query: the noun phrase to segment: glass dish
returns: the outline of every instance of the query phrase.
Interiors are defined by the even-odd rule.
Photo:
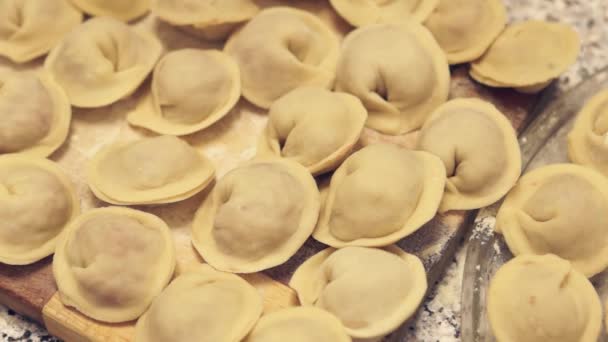
[[[502,237],[493,233],[496,213],[500,203],[481,209],[474,223],[467,252],[463,279],[461,329],[463,342],[488,342],[495,341],[490,328],[486,313],[486,293],[490,280],[499,267],[512,257]],[[549,164],[569,162],[567,154],[567,136],[572,126],[577,113],[591,97],[601,90],[608,88],[608,68],[605,68],[582,82],[573,89],[548,105],[526,129],[519,139],[521,148],[524,172]],[[608,295],[608,272],[604,272],[591,279],[604,304]],[[599,341],[608,341],[604,330]]]

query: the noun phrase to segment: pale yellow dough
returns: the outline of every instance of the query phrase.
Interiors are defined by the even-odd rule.
[[[370,339],[379,338],[392,332],[413,316],[423,299],[427,289],[426,273],[422,263],[416,256],[407,253],[393,245],[382,249],[359,247],[348,247],[336,250],[329,248],[315,255],[302,264],[295,272],[289,284],[297,293],[301,304],[307,306],[314,306],[329,311],[338,317],[346,328],[347,333],[353,338],[362,339]]]
[[[150,4],[149,5],[150,0],[70,0],[74,5],[84,12],[93,16],[106,16],[115,18],[122,21],[129,21],[140,17],[146,14],[149,10]]]
[[[347,22],[356,27],[379,23],[400,23],[409,20],[413,20],[419,22],[423,22],[437,6],[440,0],[330,0],[331,4],[334,8]]]
[[[79,107],[102,107],[118,101],[135,91],[151,71],[159,58],[161,51],[161,43],[154,37],[142,32],[138,32],[124,23],[109,17],[98,17],[87,21],[68,34],[51,52],[45,60],[45,68],[60,86],[65,90],[72,105]]]
[[[87,178],[90,188],[99,199],[109,203],[122,205],[171,203],[183,200],[193,196],[203,190],[214,180],[215,170],[213,165],[207,158],[184,141],[172,136],[159,136],[140,140],[114,143],[103,148],[95,155],[88,165],[87,170]]]
[[[556,164],[537,169],[524,175],[506,198],[497,216],[496,231],[504,235],[507,244],[514,255],[527,254],[555,254],[572,262],[573,267],[590,278],[608,267],[608,190],[608,180],[596,171],[572,164]]]
[[[62,302],[66,305],[75,308],[87,316],[99,321],[112,323],[125,322],[136,319],[144,313],[153,300],[171,280],[176,263],[174,242],[168,226],[160,218],[144,212],[126,208],[108,207],[88,211],[72,221],[60,238],[53,262],[53,272]]]
[[[128,114],[127,120],[133,125],[146,128],[160,134],[179,135],[185,135],[197,132],[210,126],[228,114],[237,103],[241,95],[240,72],[238,66],[232,57],[222,52],[213,50],[183,49],[168,53],[159,61],[154,70],[151,91],[140,103],[136,109]]]
[[[234,30],[237,25],[250,19],[256,15],[260,10],[258,4],[252,0],[223,0],[219,1],[213,0],[151,0],[152,12],[162,20],[200,36],[205,39],[214,40],[224,39]]]
[[[250,335],[243,340],[243,342],[283,342],[287,341],[292,342],[351,342],[351,338],[346,333],[344,328],[338,319],[331,314],[323,310],[312,307],[293,307],[274,312],[263,316],[258,322]]]
[[[232,35],[226,44],[225,51],[236,59],[240,67],[244,97],[258,107],[268,109],[273,102],[290,91],[301,86],[316,86],[330,89],[333,84],[336,65],[339,53],[339,40],[337,35],[317,17],[305,11],[286,7],[273,7],[262,11],[237,32]]]
[[[319,210],[319,193],[314,179],[306,168],[295,162],[287,159],[271,158],[251,161],[231,171],[218,181],[197,212],[192,227],[193,245],[207,263],[219,270],[236,273],[253,273],[282,264],[295,254],[311,234],[317,221]]]
[[[70,31],[81,23],[83,14],[71,6],[68,0],[1,0],[0,5],[0,56],[5,56],[17,63],[24,63],[30,61],[47,53]]]
[[[313,175],[321,174],[334,169],[348,156],[362,133],[367,116],[367,111],[356,97],[348,94],[330,91],[323,88],[301,87],[290,92],[273,103],[269,111],[269,120],[258,145],[258,156],[279,156],[296,161],[308,168]]]
[[[47,157],[58,149],[65,141],[69,132],[72,112],[70,104],[65,93],[46,73],[35,74],[32,71],[0,75],[0,155],[16,153],[38,157]]]
[[[437,41],[446,54],[450,64],[456,64],[473,61],[481,57],[507,25],[507,13],[502,0],[439,0],[439,4],[425,22],[425,26],[430,30]]]
[[[0,263],[12,265],[24,265],[33,263],[53,254],[58,237],[72,218],[78,215],[80,210],[79,199],[70,180],[57,164],[48,160],[21,155],[0,156]]]
[[[494,203],[504,196],[515,184],[521,174],[521,153],[516,134],[509,120],[492,104],[476,98],[451,100],[437,109],[421,129],[418,142],[418,149],[435,154],[443,160],[448,178],[440,211],[477,209]]]
[[[240,342],[250,331],[258,320],[263,310],[262,298],[255,288],[238,276],[217,271],[207,265],[197,265],[173,280],[169,285],[153,302],[149,310],[137,321],[135,341],[140,342],[162,342],[185,341],[210,342]]]
[[[368,146],[353,154],[343,163],[333,175],[328,189],[323,190],[323,207],[313,237],[317,240],[333,247],[358,246],[385,246],[396,242],[416,231],[435,216],[443,196],[446,179],[445,169],[442,162],[438,157],[426,152],[407,150],[392,144],[377,144]]]
[[[554,255],[525,255],[516,257],[501,267],[491,281],[487,297],[488,317],[497,342],[597,342],[602,324],[602,310],[600,300],[592,284],[581,274],[573,268],[569,262]]]
[[[578,115],[574,125],[568,137],[568,150],[570,159],[575,163],[593,168],[608,178],[608,89],[604,89],[594,96],[584,107]]]
[[[556,78],[575,62],[580,50],[580,40],[576,31],[567,24],[538,21],[528,21],[508,26],[498,37],[483,56],[471,64],[470,74],[473,78],[481,83],[491,87],[512,87],[527,92],[538,92],[548,85],[552,80]]]
[[[448,99],[450,80],[450,71],[445,55],[428,30],[417,22],[407,21],[401,24],[382,24],[366,26],[350,33],[343,42],[341,57],[338,63],[335,86],[336,90],[352,94],[360,99],[369,112],[367,126],[383,133],[396,135],[419,129],[432,111]]]

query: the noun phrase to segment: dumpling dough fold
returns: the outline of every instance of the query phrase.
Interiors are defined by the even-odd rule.
[[[418,22],[423,22],[436,7],[440,0],[330,0],[331,5],[347,22],[356,27],[379,23],[400,23],[409,20],[414,20]]]
[[[149,11],[150,3],[149,5],[150,0],[70,0],[74,5],[84,12],[93,16],[106,16],[115,18],[122,21],[129,21],[141,17]]]

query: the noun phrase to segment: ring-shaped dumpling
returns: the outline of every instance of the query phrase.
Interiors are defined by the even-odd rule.
[[[171,280],[176,263],[175,250],[172,234],[168,226],[158,217],[138,210],[116,207],[89,210],[72,221],[60,238],[53,262],[53,272],[62,303],[74,308],[91,318],[104,322],[115,323],[135,320],[145,312],[153,300]]]
[[[162,49],[160,42],[150,35],[136,31],[126,24],[110,17],[98,17],[87,21],[68,34],[51,52],[45,61],[45,68],[60,86],[65,90],[72,105],[79,107],[100,107],[111,104],[129,95],[135,91],[151,71],[159,58]]]
[[[507,25],[507,13],[502,0],[440,0],[438,6],[427,19],[424,24],[431,32],[445,53],[450,64],[456,64],[473,61],[481,57]]]
[[[71,182],[65,174],[55,163],[48,160],[18,155],[0,156],[0,263],[15,265],[31,264],[53,254],[58,238],[70,221],[79,214],[80,208],[79,199]]]
[[[84,12],[92,16],[106,16],[115,18],[122,21],[129,21],[141,17],[149,11],[150,3],[149,5],[150,0],[70,0],[74,5]]]
[[[367,126],[386,134],[402,134],[420,128],[431,112],[448,99],[450,80],[449,66],[444,53],[426,28],[415,22],[407,21],[401,24],[383,24],[367,26],[351,32],[344,41],[336,75],[336,90],[352,94],[360,99],[368,111]]]
[[[231,171],[218,181],[197,212],[192,227],[192,238],[194,246],[208,264],[219,270],[235,273],[253,273],[282,264],[295,254],[311,234],[318,219],[319,207],[319,193],[314,179],[306,168],[295,162],[285,159],[272,158],[256,160],[245,164]]]
[[[569,158],[575,163],[593,168],[608,178],[608,89],[605,89],[594,96],[584,107],[580,112],[568,137],[568,146]]]
[[[242,89],[244,97],[256,106],[267,109],[277,99],[299,86],[314,86],[331,88],[335,77],[335,70],[339,52],[339,40],[336,34],[324,23],[314,15],[305,11],[286,7],[274,7],[262,11],[237,32],[232,35],[226,44],[225,51],[236,59],[241,69]]]
[[[215,40],[226,38],[234,29],[237,25],[250,19],[256,15],[260,10],[258,5],[252,0],[223,0],[219,1],[211,0],[152,0],[151,5],[153,13],[162,20],[176,26],[181,27],[206,39]]]
[[[479,82],[491,87],[512,87],[524,92],[534,93],[540,91],[576,61],[580,48],[580,40],[576,31],[566,24],[540,21],[527,21],[508,26],[498,37],[483,56],[471,64],[470,75]],[[517,58],[512,57],[517,54]]]
[[[418,22],[423,22],[437,6],[440,0],[329,0],[332,6],[340,16],[353,26],[358,27],[379,23],[400,23],[407,20],[414,20]]]
[[[258,145],[258,155],[264,156],[269,155],[278,156],[294,160],[308,168],[314,176],[334,169],[346,158],[357,142],[363,130],[367,115],[367,111],[356,97],[344,93],[332,92],[323,88],[301,87],[290,92],[273,103],[269,111],[269,120]]]
[[[65,141],[69,133],[72,111],[67,97],[59,85],[52,81],[50,77],[44,73],[38,74],[25,72],[21,73],[10,74],[5,77],[0,76],[0,154],[10,154],[17,153],[40,157],[47,157],[59,148]]]
[[[277,311],[263,316],[258,322],[251,333],[242,342],[285,342],[287,337],[289,341],[296,342],[351,342],[351,338],[346,333],[344,328],[338,319],[334,316],[326,311],[312,307],[292,307]]]
[[[0,55],[5,56],[17,63],[24,63],[46,54],[70,31],[81,23],[83,14],[71,6],[68,0],[1,0],[0,5]]]
[[[100,199],[108,203],[125,205],[171,203],[183,200],[193,196],[207,187],[214,179],[215,172],[213,164],[203,155],[184,141],[172,136],[159,136],[135,141],[113,143],[103,148],[94,156],[87,168],[87,176],[89,185],[94,194]]]
[[[475,98],[451,100],[437,109],[421,129],[418,141],[418,149],[435,154],[443,160],[448,178],[440,211],[477,209],[494,203],[504,196],[516,183],[521,173],[521,153],[516,133],[508,119],[492,104]]]
[[[394,331],[415,314],[425,295],[427,288],[427,281],[424,266],[418,257],[407,253],[393,245],[382,249],[359,247],[348,247],[337,250],[330,248],[320,252],[309,259],[298,268],[290,281],[289,286],[296,291],[301,304],[307,306],[314,306],[328,311],[338,317],[346,328],[347,333],[352,337],[358,339],[371,339],[380,338]]]
[[[161,342],[184,341],[211,342],[235,342],[242,341],[258,320],[263,310],[262,297],[254,287],[238,276],[217,271],[207,265],[197,265],[178,276],[169,285],[152,303],[149,309],[137,322],[135,340],[139,342]]]
[[[315,239],[333,247],[356,246],[376,247],[389,245],[413,233],[435,216],[443,195],[446,178],[445,169],[442,162],[438,157],[426,152],[407,150],[392,144],[378,144],[365,147],[351,155],[333,174],[329,188],[323,191],[324,199],[319,221],[313,235]]]
[[[524,175],[508,195],[498,213],[496,225],[496,231],[504,235],[507,244],[514,255],[527,254],[553,254],[570,261],[575,269],[589,277],[601,272],[608,267],[608,186],[608,180],[595,171],[575,164],[557,164],[536,169]]]
[[[238,101],[241,95],[240,72],[238,66],[233,58],[222,52],[213,50],[184,49],[168,53],[159,61],[154,70],[151,88],[151,94],[141,101],[141,107],[130,113],[127,118],[132,125],[143,127],[161,134],[178,135],[187,135],[207,128],[228,114]]]
[[[597,342],[602,324],[602,309],[599,297],[593,286],[585,276],[576,271],[569,262],[551,254],[547,255],[524,255],[516,257],[501,267],[490,282],[487,298],[487,307],[489,322],[497,341],[504,342]]]

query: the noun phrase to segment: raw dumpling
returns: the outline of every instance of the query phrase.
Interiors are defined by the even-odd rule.
[[[427,289],[426,273],[422,263],[416,256],[406,253],[394,245],[381,249],[358,247],[348,247],[336,250],[329,248],[315,255],[302,264],[295,272],[289,284],[297,293],[301,304],[313,306],[326,310],[335,315],[341,320],[350,336],[357,339],[374,339],[387,335],[399,327],[414,314],[422,301]]]
[[[443,164],[439,158],[427,152],[411,151],[387,143],[368,146],[350,156],[333,175],[329,188],[324,194],[323,208],[313,237],[317,240],[333,247],[356,246],[387,246],[413,233],[435,216],[443,195],[446,178]]]
[[[155,38],[144,33],[140,33],[118,20],[107,17],[90,19],[70,33],[51,52],[45,61],[45,68],[66,92],[72,104],[78,107],[100,107],[111,104],[131,94],[144,80],[154,67],[161,53],[161,44]]]
[[[0,154],[9,154],[18,153],[41,157],[47,157],[60,147],[66,140],[69,130],[71,119],[71,106],[63,90],[44,73],[38,75],[29,72],[0,75]]]
[[[294,90],[279,99],[270,107],[268,124],[258,146],[258,155],[268,155],[281,156],[298,162],[309,169],[314,176],[334,169],[345,159],[359,139],[367,117],[367,111],[356,97],[343,93],[335,93],[322,88],[302,87]]]
[[[498,342],[597,342],[600,334],[602,315],[602,310],[600,300],[592,284],[581,274],[574,269],[569,262],[553,255],[523,255],[513,259],[501,267],[491,281],[487,296],[488,314],[491,327]]]
[[[99,321],[112,323],[125,322],[136,319],[144,313],[153,300],[169,282],[172,277],[176,262],[174,245],[171,232],[165,223],[156,216],[129,208],[109,207],[89,211],[72,221],[60,239],[53,262],[53,272],[58,288],[61,300],[66,305],[75,308],[89,317]]]
[[[577,33],[569,26],[565,24],[539,21],[528,21],[509,26],[504,30],[481,58],[471,64],[470,75],[476,80],[483,84],[493,87],[512,87],[524,92],[538,92],[544,88],[576,61],[580,47],[580,41]]]
[[[84,15],[69,4],[68,0],[1,0],[0,5],[0,55],[5,56],[17,63],[24,63],[46,54],[62,39],[64,35],[80,24]]]
[[[608,88],[594,96],[585,106],[578,115],[573,128],[568,137],[568,150],[570,159],[575,163],[590,167],[598,171],[608,178]]]
[[[509,120],[490,103],[474,98],[452,100],[443,105],[434,112],[421,130],[418,142],[418,149],[435,154],[443,160],[448,178],[446,185],[445,194],[440,207],[440,211],[477,209],[492,204],[504,196],[516,183],[521,173],[521,154],[516,134]]]
[[[314,179],[306,169],[296,162],[285,159],[258,159],[245,164],[231,171],[218,181],[213,190],[203,202],[194,219],[192,237],[195,248],[210,265],[219,270],[236,273],[252,273],[273,267],[284,263],[301,247],[311,234],[318,217],[319,207],[319,193]]]
[[[152,10],[160,19],[169,23],[186,29],[206,39],[217,40],[226,38],[234,29],[237,25],[250,19],[256,15],[259,11],[258,5],[252,0],[223,0],[219,1],[211,0],[152,0]]]
[[[33,263],[53,254],[59,236],[70,221],[80,213],[79,200],[71,182],[61,169],[53,162],[48,160],[18,155],[0,156],[0,263],[15,265],[24,265]]]
[[[555,254],[572,262],[573,268],[590,277],[604,270],[608,264],[608,180],[593,170],[571,164],[558,164],[537,169],[525,175],[507,196],[497,216],[496,230],[504,235],[509,248],[514,255],[525,254]]]
[[[431,112],[448,99],[450,76],[449,67],[445,55],[428,30],[418,23],[405,21],[403,24],[387,24],[373,25],[358,29],[349,34],[344,41],[336,75],[336,90],[350,93],[361,99],[369,114],[367,126],[386,134],[402,134],[420,128]]]
[[[162,342],[185,341],[210,342],[239,342],[249,333],[262,313],[263,307],[262,298],[255,288],[238,276],[217,271],[206,265],[197,265],[173,280],[170,284],[153,302],[149,309],[137,322],[135,340],[139,342]]]
[[[99,199],[112,204],[153,204],[177,202],[193,196],[208,186],[214,179],[214,167],[208,159],[184,141],[172,136],[159,136],[135,141],[117,143],[107,146],[98,152],[91,161],[87,170],[88,183],[91,189]]]
[[[331,314],[323,310],[311,307],[293,307],[278,311],[265,315],[260,319],[251,333],[243,342],[283,342],[287,340],[291,342],[351,342],[350,337],[346,333],[344,328],[338,319]]]
[[[129,114],[128,121],[133,125],[143,127],[162,134],[179,135],[187,135],[201,130],[210,126],[228,114],[238,101],[241,95],[240,74],[237,63],[231,57],[222,52],[210,50],[184,49],[168,53],[159,61],[154,71],[150,95],[142,101],[142,106]]]
[[[267,109],[276,100],[290,91],[301,86],[314,86],[330,88],[333,84],[339,51],[339,40],[336,34],[316,16],[302,10],[283,7],[274,7],[262,11],[241,29],[231,36],[225,47],[225,51],[236,58],[241,70],[241,77],[244,97],[256,106]]]
[[[74,5],[84,12],[93,16],[105,16],[112,17],[124,21],[129,21],[142,16],[148,12],[150,4],[149,5],[149,0],[70,0]]]
[[[412,19],[418,22],[424,21],[438,4],[440,0],[329,0],[336,11],[348,22],[353,26],[358,27],[378,23],[399,23]]]
[[[425,25],[431,32],[446,54],[450,64],[456,64],[473,61],[480,58],[505,27],[507,22],[507,13],[502,0],[440,0],[438,6],[426,20]]]

